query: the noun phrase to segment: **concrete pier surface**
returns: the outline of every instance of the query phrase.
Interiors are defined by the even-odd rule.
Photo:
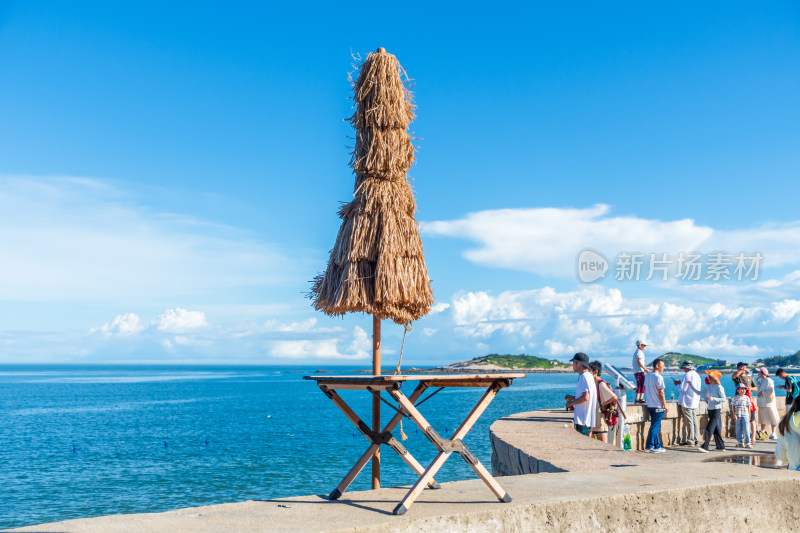
[[[600,531],[660,532],[667,530],[718,531],[799,531],[800,523],[800,472],[728,462],[708,462],[723,457],[751,456],[768,464],[775,446],[774,441],[759,442],[753,450],[732,447],[736,442],[727,438],[729,451],[704,454],[693,448],[675,446],[658,455],[635,451],[625,452],[578,434],[565,420],[561,410],[517,414],[497,421],[492,427],[493,446],[503,443],[505,456],[533,458],[541,473],[498,477],[498,481],[514,499],[509,503],[499,503],[480,479],[443,483],[440,490],[425,490],[406,515],[394,516],[392,510],[408,489],[395,488],[345,493],[339,501],[329,501],[323,496],[308,496],[208,506],[153,514],[120,515],[67,521],[26,527],[13,530],[29,532],[100,533],[132,532],[142,533],[319,532],[374,532],[473,531],[477,532]],[[510,452],[517,445],[520,453]]]

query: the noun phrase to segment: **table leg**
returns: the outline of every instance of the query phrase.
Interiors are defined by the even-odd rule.
[[[399,441],[393,437],[386,443],[396,452],[417,475],[423,475],[425,471],[424,467],[411,455]],[[427,484],[430,489],[439,489],[440,485],[434,479],[430,479]]]
[[[368,427],[335,391],[331,389],[320,387],[323,391],[372,444],[366,450],[333,492],[328,496],[332,500],[338,499],[363,469],[367,462],[379,451],[381,443],[376,443]],[[393,436],[385,441],[418,475],[424,474],[424,468]],[[397,413],[388,423],[381,434],[389,433],[399,424],[403,417],[403,413]],[[411,395],[411,402],[416,401],[428,387],[421,383]],[[432,478],[427,485],[431,488],[437,489],[441,486]]]
[[[338,499],[357,476],[379,448],[379,444],[372,444],[367,450],[359,459],[333,492],[329,495],[329,499],[334,500]]]
[[[448,458],[450,454],[449,452],[440,452],[434,459],[425,471],[409,491],[403,499],[393,510],[393,514],[398,515],[405,514],[422,491],[424,487],[434,476]]]
[[[412,403],[398,389],[389,391],[402,408],[408,412],[412,419],[423,431],[440,452],[418,480],[394,510],[393,514],[403,514],[408,510],[420,493],[427,481],[432,478],[448,458],[452,451],[459,453],[476,472],[500,501],[505,502],[510,502],[511,498],[494,479],[486,469],[463,443],[462,439],[492,401],[499,389],[507,385],[505,382],[496,381],[487,390],[469,414],[464,420],[449,440],[442,439]]]
[[[506,503],[511,501],[510,495],[501,487],[477,458],[463,443],[463,438],[493,400],[498,392],[505,384],[496,382],[490,386],[476,405],[459,427],[451,438],[451,440],[459,440],[463,450],[457,450],[460,454],[492,491],[499,500]]]

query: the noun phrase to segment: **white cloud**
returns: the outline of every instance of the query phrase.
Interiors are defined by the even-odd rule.
[[[109,338],[113,335],[130,336],[137,334],[145,328],[141,323],[140,317],[133,313],[117,315],[111,322],[108,322],[98,329],[96,328],[91,328],[90,333],[100,332],[105,338]]]
[[[526,291],[506,291],[496,295],[481,291],[463,293],[454,297],[449,315],[454,329],[464,342],[492,346],[492,351],[513,350],[522,345],[531,347],[540,346],[539,354],[563,358],[579,350],[595,355],[619,357],[624,363],[638,336],[647,337],[652,352],[680,351],[708,355],[770,355],[794,352],[800,345],[800,300],[788,299],[778,302],[745,307],[716,302],[666,301],[655,303],[649,298],[625,298],[621,291],[600,286],[582,286],[572,291],[558,292],[549,287]]]
[[[440,303],[442,302],[432,305],[431,309],[431,313],[438,313],[442,312],[446,310],[450,307],[450,304],[446,303]]]
[[[726,355],[741,355],[750,356],[759,355],[760,351],[757,345],[749,345],[736,343],[729,334],[723,334],[719,336],[710,335],[688,343],[687,348],[694,353],[712,353]]]
[[[272,357],[283,359],[321,359],[344,360],[364,360],[370,357],[371,341],[364,329],[357,326],[353,329],[350,343],[344,353],[339,350],[340,338],[290,340],[280,340],[272,343],[269,352]]]
[[[210,326],[206,321],[205,314],[199,311],[191,311],[180,308],[174,309],[169,309],[157,317],[154,323],[159,331],[171,333],[183,333]]]
[[[370,337],[364,329],[356,325],[353,330],[353,339],[351,343],[348,347],[348,354],[352,355],[353,358],[365,358],[371,356],[372,345],[372,341]]]
[[[610,208],[604,204],[585,209],[533,208],[491,210],[472,213],[460,220],[428,222],[424,225],[425,233],[473,240],[481,246],[464,254],[468,260],[485,266],[506,268],[556,276],[574,276],[574,265],[578,252],[585,248],[619,251],[641,250],[648,251],[675,250],[694,250],[714,233],[711,228],[696,225],[689,219],[666,222],[630,217],[607,217]]]
[[[283,282],[289,274],[282,265],[290,264],[273,246],[259,242],[241,230],[178,214],[155,211],[137,203],[133,194],[106,181],[74,178],[0,177],[0,239],[5,257],[14,259],[0,262],[0,291],[7,301],[51,302],[55,301],[110,302],[142,300],[189,294],[226,294],[234,288],[272,285]]]
[[[771,307],[771,311],[774,318],[780,321],[787,322],[798,315],[800,312],[800,300],[790,299],[786,299],[782,301],[773,303]]]
[[[612,262],[620,252],[667,253],[673,258],[680,252],[698,251],[705,254],[717,251],[751,254],[759,251],[763,257],[763,268],[800,264],[800,221],[779,225],[775,224],[737,230],[722,230],[698,225],[691,219],[663,221],[630,216],[610,216],[610,206],[598,204],[590,208],[543,208],[490,210],[471,213],[462,219],[427,222],[423,228],[427,234],[453,237],[474,241],[479,247],[465,251],[464,257],[474,263],[493,268],[504,268],[558,277],[575,277],[575,259],[581,250],[588,248],[600,251]]]
[[[265,323],[262,329],[264,331],[289,332],[307,332],[313,329],[317,322],[317,318],[311,317],[301,321],[287,323],[272,319]]]

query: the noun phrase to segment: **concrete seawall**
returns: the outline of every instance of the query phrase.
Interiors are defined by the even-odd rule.
[[[492,464],[503,471],[520,469],[538,473],[501,477],[497,479],[513,498],[512,503],[499,503],[480,479],[443,483],[441,490],[425,490],[407,515],[395,516],[390,513],[407,489],[395,488],[345,493],[339,501],[329,501],[323,496],[308,496],[200,507],[155,514],[124,515],[75,520],[16,529],[27,532],[102,533],[133,532],[141,533],[292,532],[407,532],[447,531],[490,532],[596,532],[663,532],[667,530],[761,532],[800,531],[800,474],[783,469],[707,461],[735,453],[765,459],[770,458],[775,442],[760,442],[756,449],[703,454],[687,447],[676,447],[663,454],[655,455],[636,451],[626,452],[580,435],[572,429],[570,416],[561,409],[517,414],[496,421],[490,429],[495,453]]]
[[[573,414],[562,409],[552,409],[514,414],[496,421],[490,428],[490,437],[493,451],[492,460],[492,470],[494,475],[506,476],[550,472],[585,471],[607,468],[615,461],[622,460],[639,464],[653,464],[663,459],[662,457],[626,452],[593,439],[587,439],[577,434],[573,428]],[[627,408],[627,421],[631,430],[633,450],[643,450],[649,423],[648,411],[642,406],[634,405]],[[679,440],[683,425],[674,402],[668,402],[668,409],[661,426],[661,438],[666,447],[674,446]],[[733,418],[726,412],[723,416],[723,437],[729,439],[728,448],[736,443],[729,438],[733,436]],[[698,421],[702,432],[707,422],[706,404],[702,402],[698,411]],[[757,443],[757,450],[774,451],[774,442]],[[704,460],[710,457],[697,453],[696,460]],[[690,448],[676,447],[685,452]]]

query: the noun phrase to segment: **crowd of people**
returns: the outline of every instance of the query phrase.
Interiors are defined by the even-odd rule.
[[[791,469],[800,469],[800,384],[782,368],[777,370],[776,377],[783,381],[782,385],[776,385],[766,367],[759,368],[755,380],[746,363],[740,362],[731,377],[737,391],[729,403],[721,383],[722,375],[718,370],[705,370],[705,388],[694,364],[688,360],[680,363],[684,374],[673,382],[679,392],[677,403],[679,417],[683,422],[678,440],[679,445],[696,447],[701,453],[708,453],[712,438],[717,450],[724,451],[726,447],[723,435],[723,413],[729,409],[734,421],[737,447],[752,448],[757,440],[776,440],[775,456]],[[579,374],[575,396],[566,396],[566,408],[574,411],[574,428],[583,435],[592,436],[603,442],[608,442],[608,434],[618,425],[618,416],[624,416],[614,391],[601,377],[603,366],[599,361],[590,361],[586,353],[578,352],[571,360],[573,371]],[[648,343],[637,338],[633,364],[636,387],[635,403],[644,404],[648,411],[650,424],[645,442],[645,451],[651,453],[664,453],[660,427],[667,409],[663,372],[666,364],[662,358],[656,358],[647,369],[643,355]],[[697,412],[702,397],[707,403],[707,422],[701,443]],[[786,391],[786,412],[781,419],[777,409],[776,388]]]

